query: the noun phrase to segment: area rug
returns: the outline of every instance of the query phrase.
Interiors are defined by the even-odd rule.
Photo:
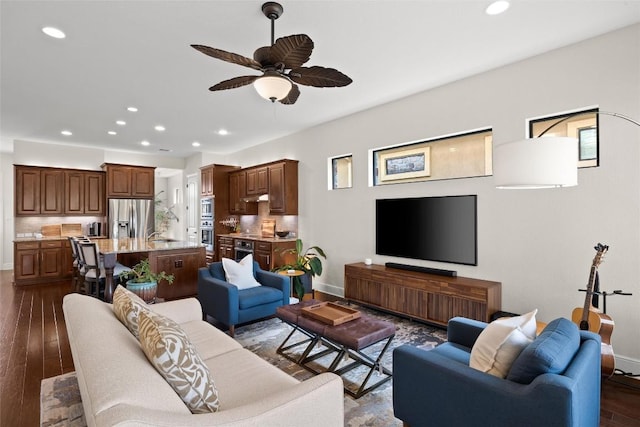
[[[52,427],[86,427],[75,373],[71,372],[60,376],[42,380],[41,389],[41,426]],[[314,375],[275,352],[293,328],[278,319],[272,318],[262,322],[236,327],[235,338],[239,343],[265,360],[299,380],[304,380]],[[345,425],[349,427],[371,426],[402,426],[402,422],[393,417],[392,398],[392,379],[358,399],[354,399],[345,394]],[[446,331],[379,312],[358,307],[363,313],[394,323],[397,328],[396,335],[383,359],[383,366],[392,369],[392,349],[400,345],[408,344],[428,350],[438,345],[446,340]],[[360,376],[365,374],[363,369],[356,369],[347,375],[345,382],[350,387],[351,380],[358,381]],[[365,354],[378,354],[382,344],[378,344],[366,349]],[[370,383],[377,382],[377,373],[371,378]],[[322,365],[324,360],[319,358],[318,363]],[[296,339],[297,332],[292,338]]]
[[[83,410],[82,403],[75,372],[71,372],[59,376],[43,379],[41,383],[40,408],[40,425],[43,427],[82,427],[86,426]]]

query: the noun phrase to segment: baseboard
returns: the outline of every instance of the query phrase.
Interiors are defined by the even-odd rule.
[[[313,285],[314,290],[335,296],[337,297],[344,298],[344,288],[339,286],[315,282],[314,280]]]
[[[11,263],[7,263],[3,264],[1,269],[4,270],[12,270],[13,268],[13,264]]]
[[[615,355],[615,368],[628,373],[636,374],[636,375],[640,374],[640,360],[630,358],[623,356]]]

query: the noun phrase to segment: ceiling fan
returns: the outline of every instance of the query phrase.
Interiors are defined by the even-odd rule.
[[[274,43],[274,33],[275,21],[283,14],[283,8],[278,2],[267,2],[262,5],[262,12],[271,22],[271,45],[258,48],[253,55],[253,59],[237,54],[207,46],[192,44],[193,48],[211,57],[261,71],[262,75],[249,75],[237,77],[220,82],[209,88],[210,91],[216,91],[237,88],[253,83],[258,93],[264,98],[273,102],[278,101],[283,104],[294,104],[300,95],[300,90],[296,84],[317,87],[340,87],[348,85],[352,82],[350,78],[336,69],[317,66],[303,67],[302,65],[308,61],[314,46],[312,39],[306,34],[299,34],[278,38]]]

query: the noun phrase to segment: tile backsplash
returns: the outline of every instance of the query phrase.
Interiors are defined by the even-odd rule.
[[[77,216],[66,216],[62,217],[42,216],[30,216],[28,217],[15,217],[15,222],[14,224],[16,237],[32,237],[41,232],[42,226],[60,224],[81,224],[83,234],[89,234],[89,224],[93,222],[105,222],[105,217]]]
[[[243,215],[238,217],[240,222],[239,227],[239,232],[250,234],[260,234],[262,221],[268,219],[275,221],[275,231],[287,230],[296,234],[292,235],[297,237],[298,225],[298,215],[270,215],[268,203],[259,202],[258,205],[258,215]]]

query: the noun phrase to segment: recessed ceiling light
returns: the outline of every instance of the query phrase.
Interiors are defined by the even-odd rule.
[[[72,134],[72,132],[68,130],[65,130],[61,131],[61,134],[67,136],[71,136]]]
[[[137,112],[138,110],[138,108],[131,106],[126,108],[128,109],[127,110],[131,112]]]
[[[228,131],[225,129],[220,129],[217,133],[219,134],[217,135],[225,136],[223,135],[228,135]]]
[[[126,125],[126,122],[122,120],[118,120],[117,119],[116,124],[122,126]]]
[[[43,33],[44,33],[49,36],[54,38],[61,39],[65,38],[66,36],[64,32],[56,28],[52,27],[43,27],[42,29]]]
[[[141,145],[145,146],[149,146],[150,144],[150,142],[146,140],[142,140],[144,141],[141,141]]]
[[[165,127],[161,125],[157,125],[153,128],[157,131],[165,131]]]
[[[192,144],[192,146],[197,147],[201,146],[199,145],[201,144],[197,141],[194,141]]]
[[[117,132],[115,131],[108,131],[107,133],[110,135],[117,135]]]
[[[502,13],[506,11],[509,7],[510,6],[509,1],[503,0],[497,0],[499,1],[495,1],[488,6],[485,11],[488,15],[497,15]]]

